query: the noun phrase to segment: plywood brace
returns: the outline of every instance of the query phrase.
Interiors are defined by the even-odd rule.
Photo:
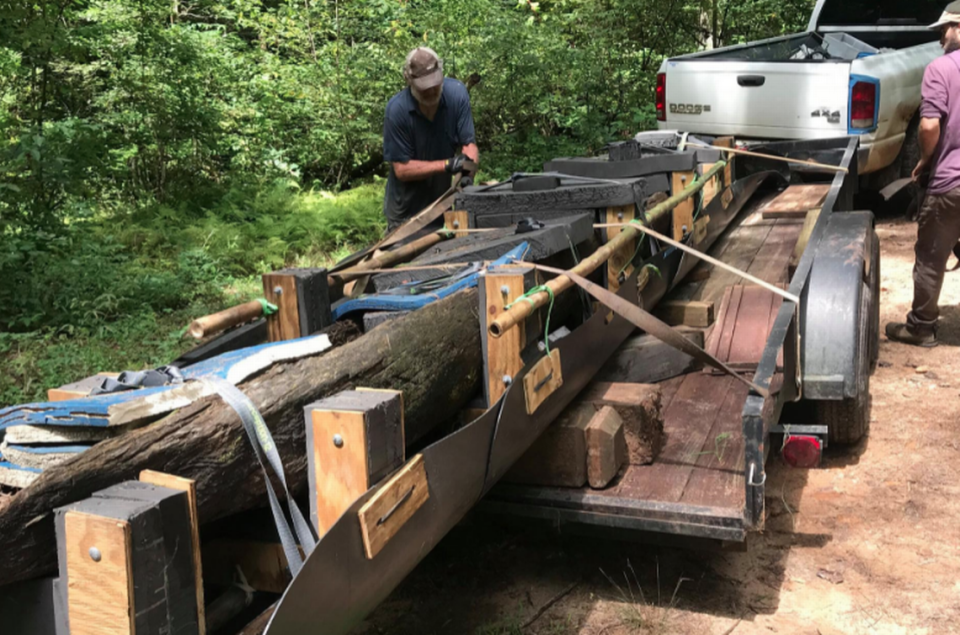
[[[675,207],[673,211],[673,235],[675,240],[682,240],[683,236],[693,231],[695,203],[694,199],[691,197],[682,202]],[[675,196],[683,191],[693,183],[696,173],[692,171],[688,172],[674,172],[672,175],[672,194]]]
[[[359,510],[358,515],[365,552],[368,559],[373,559],[401,529],[406,523],[429,499],[429,485],[423,456],[418,454],[376,492]]]
[[[511,329],[499,337],[490,337],[487,325],[504,312],[506,307],[519,300],[527,291],[535,286],[536,277],[533,267],[500,267],[493,271],[484,273],[481,277],[480,310],[480,320],[484,365],[484,389],[487,408],[497,402],[524,366],[521,354],[530,337],[536,337],[537,328],[536,315]]]
[[[287,269],[262,275],[264,297],[278,307],[278,312],[267,317],[268,335],[271,342],[290,340],[308,336],[331,324],[332,319],[327,271],[323,269]]]
[[[464,210],[449,211],[444,213],[444,228],[454,232],[454,237],[459,238],[468,235],[469,223],[469,213]]]
[[[607,262],[607,288],[614,293],[620,289],[621,271],[623,279],[628,278],[632,273],[631,261],[636,251],[637,239],[632,239],[627,241],[615,251]],[[605,223],[610,224],[628,223],[636,218],[635,207],[631,206],[610,207],[605,210]],[[621,227],[611,226],[603,229],[605,242],[612,240],[622,231]]]

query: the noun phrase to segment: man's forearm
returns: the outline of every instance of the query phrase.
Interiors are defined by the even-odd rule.
[[[462,147],[462,153],[470,158],[474,163],[479,163],[479,154],[478,147],[476,143],[472,143],[466,145]]]
[[[426,161],[412,160],[404,163],[396,162],[392,163],[394,171],[398,179],[405,182],[424,180],[432,175],[445,172],[446,166],[446,161],[442,160],[432,161]]]
[[[925,165],[929,163],[933,156],[940,139],[941,126],[940,119],[928,118],[922,118],[921,120],[918,138],[921,155],[921,164]]]

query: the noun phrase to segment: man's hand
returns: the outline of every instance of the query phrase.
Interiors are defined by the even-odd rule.
[[[446,173],[455,174],[461,173],[464,174],[469,173],[472,168],[471,164],[472,162],[467,156],[461,153],[447,160],[445,166]]]
[[[912,173],[912,181],[919,183],[923,173],[927,171],[929,161],[921,159],[917,164]]]

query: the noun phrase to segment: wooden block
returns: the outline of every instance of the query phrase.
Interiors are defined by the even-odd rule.
[[[695,198],[691,197],[674,208],[673,215],[673,236],[674,240],[680,241],[686,233],[692,233],[694,226],[693,216],[695,208]],[[674,172],[672,175],[672,194],[677,195],[693,183],[695,176],[695,172],[692,171],[688,172]]]
[[[706,208],[723,188],[723,173],[718,173],[705,184],[703,190],[703,207]],[[707,173],[717,164],[713,163],[706,163],[701,165],[701,174]]]
[[[418,454],[384,485],[361,507],[358,514],[366,556],[371,560],[384,548],[389,541],[426,502],[429,498],[429,485],[423,456]]]
[[[469,228],[469,213],[464,210],[461,211],[456,210],[452,211],[448,211],[444,213],[444,226],[447,230],[454,231],[455,239],[469,235],[469,232],[457,230],[465,230]]]
[[[636,245],[637,239],[632,239],[615,251],[607,262],[607,289],[615,293],[620,289],[620,273],[623,269],[623,276],[628,277],[632,274],[633,268],[630,263],[636,251]],[[608,224],[623,223],[628,223],[635,219],[635,206],[610,207],[606,209],[604,223]],[[612,240],[621,233],[622,227],[608,227],[603,230],[605,234],[605,242]]]
[[[52,402],[79,399],[89,396],[93,389],[100,386],[104,378],[117,378],[119,373],[102,372],[97,374],[75,382],[57,388],[47,389],[48,400]]]
[[[481,336],[485,366],[485,394],[487,406],[491,406],[499,400],[509,385],[503,379],[509,377],[511,382],[522,369],[524,365],[521,354],[527,339],[526,324],[519,324],[497,338],[490,336],[486,327],[487,323],[504,311],[504,307],[515,301],[522,296],[532,283],[531,269],[514,268],[506,269],[501,268],[495,273],[487,273],[481,276],[482,290],[480,301],[481,307]]]
[[[561,487],[582,487],[587,481],[586,461],[586,429],[595,412],[595,408],[589,406],[569,407],[543,434],[503,477],[505,481],[515,483]]]
[[[694,221],[694,244],[697,245],[702,244],[708,236],[708,229],[710,221],[710,215],[702,215]],[[686,280],[691,281],[688,276]]]
[[[563,379],[559,349],[553,349],[548,356],[544,356],[524,377],[523,382],[527,414],[533,415],[539,406],[552,394],[563,385]]]
[[[307,429],[308,478],[310,483],[311,518],[321,537],[356,500],[390,473],[402,465],[405,457],[402,395],[398,391],[358,390],[346,391],[307,406],[304,411]]]
[[[650,335],[640,335],[627,340],[601,369],[595,377],[596,381],[611,382],[655,383],[700,369],[702,365],[694,359]],[[701,348],[704,343],[704,334],[702,330],[683,327],[678,327],[685,337]]]
[[[762,208],[763,218],[781,218],[802,217],[806,215],[809,210],[820,207],[830,190],[830,184],[807,184],[805,185],[791,185]]]
[[[327,273],[325,269],[287,269],[262,275],[264,293],[264,297],[278,307],[278,313],[267,317],[268,335],[271,342],[295,339],[313,334],[332,323]]]
[[[230,539],[216,539],[205,544],[203,551],[203,568],[206,573],[208,583],[226,586],[234,585],[237,566],[251,587],[258,591],[281,594],[285,591],[291,580],[286,556],[280,543]]]
[[[66,558],[66,575],[68,579],[68,619],[70,635],[134,635],[134,580],[132,568],[132,538],[130,522],[77,512],[67,512],[64,517]],[[93,549],[99,552],[99,562],[90,555]]]
[[[199,635],[205,635],[206,631],[205,622],[205,607],[203,585],[202,560],[201,556],[199,534],[199,523],[197,507],[196,484],[194,480],[151,470],[142,470],[139,476],[140,481],[162,487],[186,492],[192,540],[192,558],[194,567],[196,590],[198,630]]]
[[[628,455],[623,420],[613,407],[604,406],[594,414],[586,429],[587,461],[587,479],[590,486],[595,489],[605,488],[617,475],[621,467],[627,463]]]
[[[579,395],[576,405],[588,404],[596,410],[607,406],[612,407],[623,420],[628,453],[628,460],[631,465],[642,465],[652,463],[658,453],[663,441],[663,419],[661,409],[661,392],[658,386],[645,384],[593,382]]]
[[[735,156],[731,154],[726,154],[726,165],[724,169],[722,204],[724,209],[728,208],[733,199],[733,192],[731,188],[733,181]],[[731,136],[716,138],[712,145],[716,147],[734,148],[735,139]]]
[[[660,319],[672,326],[682,325],[691,327],[706,328],[714,322],[714,303],[710,301],[679,301],[671,300],[660,302],[657,306],[655,312]]]

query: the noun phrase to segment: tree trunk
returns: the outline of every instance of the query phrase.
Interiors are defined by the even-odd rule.
[[[414,443],[438,424],[451,419],[479,391],[482,366],[476,290],[468,290],[438,301],[323,355],[278,364],[240,386],[256,405],[272,432],[294,494],[304,491],[307,480],[303,407],[319,399],[356,386],[403,390],[407,444]],[[148,426],[97,445],[68,462],[44,472],[34,483],[0,505],[0,584],[31,578],[55,571],[57,559],[53,510],[121,481],[136,479],[141,469],[154,469],[197,480],[200,523],[266,504],[263,477],[236,413],[217,397],[203,399]]]

